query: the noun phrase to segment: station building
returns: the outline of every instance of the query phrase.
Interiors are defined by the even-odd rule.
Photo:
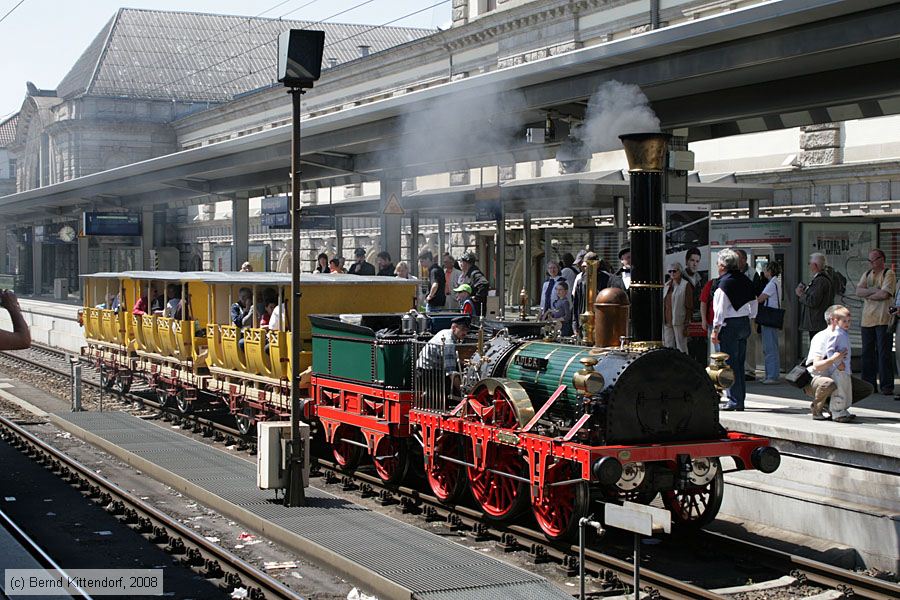
[[[264,226],[260,199],[289,192],[289,170],[265,172],[222,189],[191,176],[164,182],[168,190],[109,192],[95,185],[67,205],[32,209],[42,190],[74,189],[96,176],[114,178],[153,159],[221,148],[290,127],[290,100],[274,77],[275,37],[279,31],[307,23],[216,15],[120,9],[54,90],[29,84],[20,113],[0,126],[2,148],[15,168],[15,192],[0,199],[8,261],[0,270],[16,275],[20,290],[37,294],[78,290],[78,273],[144,267],[229,270],[249,259],[257,269],[285,270],[289,264],[288,230]],[[590,245],[615,266],[616,252],[626,244],[625,161],[622,151],[598,152],[577,161],[557,160],[556,148],[529,156],[510,153],[486,167],[447,163],[446,168],[403,177],[397,191],[402,203],[430,208],[417,213],[408,209],[399,220],[399,242],[383,239],[385,188],[381,178],[349,168],[342,152],[325,152],[306,165],[315,173],[302,181],[304,201],[311,211],[338,216],[334,229],[311,230],[303,245],[311,269],[319,251],[350,257],[358,245],[372,256],[385,248],[398,260],[414,261],[419,249],[453,252],[475,250],[505,304],[516,304],[523,285],[535,301],[545,259]],[[900,225],[892,216],[900,195],[900,120],[897,99],[786,109],[778,115],[738,119],[726,124],[670,129],[694,154],[694,165],[673,188],[669,199],[710,204],[714,241],[744,244],[754,257],[777,257],[792,267],[785,274],[785,289],[806,277],[804,255],[815,248],[827,249],[853,276],[871,245],[882,245],[893,263],[900,257],[895,237]],[[326,24],[323,78],[304,97],[303,118],[335,117],[424,90],[435,90],[471,78],[633,41],[715,17],[739,17],[767,4],[759,1],[685,1],[453,0],[452,25],[445,30]],[[140,212],[143,234],[130,238],[77,236],[84,212]],[[520,189],[519,211],[510,210],[499,239],[496,220],[479,218],[477,202],[498,188]],[[546,131],[576,126],[586,107],[546,113]],[[475,102],[442,114],[444,131],[456,119],[503,109]],[[763,236],[728,234],[759,220],[779,225]],[[566,204],[558,191],[576,188],[598,202]],[[530,268],[522,269],[520,253],[501,249],[529,246]],[[652,108],[672,112],[646,88]],[[465,133],[454,140],[432,140],[466,147]],[[270,152],[285,155],[283,143]]]

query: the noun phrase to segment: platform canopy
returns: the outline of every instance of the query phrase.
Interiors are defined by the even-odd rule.
[[[601,84],[612,80],[639,85],[649,98],[663,129],[685,135],[689,141],[827,122],[900,113],[900,4],[889,0],[784,0],[764,3],[531,62],[310,118],[303,123],[303,187],[310,188],[378,180],[393,180],[457,170],[518,163],[555,157],[558,144],[526,144],[525,127],[543,124],[548,116],[582,119],[590,97]],[[291,127],[285,126],[0,198],[0,214],[43,218],[102,204],[128,207],[150,204],[209,201],[210,195],[244,193],[261,196],[268,188],[288,184]],[[469,107],[441,127],[428,117],[454,105]],[[461,131],[471,138],[445,139]]]

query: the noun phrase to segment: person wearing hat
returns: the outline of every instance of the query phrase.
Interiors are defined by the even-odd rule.
[[[472,292],[472,287],[468,284],[462,284],[453,289],[456,294],[456,299],[462,313],[471,316],[477,316],[475,304],[471,298]]]
[[[618,252],[618,257],[622,266],[611,276],[608,287],[617,287],[627,292],[631,282],[631,255],[630,248],[624,248]]]
[[[461,273],[458,283],[461,284],[465,283],[470,285],[472,289],[472,298],[479,315],[484,314],[484,306],[488,295],[489,287],[488,279],[476,264],[477,258],[472,252],[466,252],[459,258],[459,262]]]
[[[466,314],[452,319],[450,328],[442,330],[433,336],[425,346],[418,356],[416,365],[418,369],[438,375],[440,380],[445,381],[447,373],[459,370],[458,359],[456,345],[463,342],[471,327],[471,319]]]
[[[359,247],[355,251],[355,260],[354,264],[350,266],[348,273],[356,275],[366,275],[373,276],[376,274],[374,266],[365,260],[366,252],[363,248]]]

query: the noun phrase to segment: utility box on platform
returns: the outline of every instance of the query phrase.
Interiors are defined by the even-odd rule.
[[[291,424],[287,421],[277,422],[258,422],[258,462],[257,483],[259,489],[283,489],[287,487],[288,481],[288,471],[286,447],[291,438]],[[301,422],[299,426],[304,450],[303,487],[309,487],[310,428],[307,423]]]

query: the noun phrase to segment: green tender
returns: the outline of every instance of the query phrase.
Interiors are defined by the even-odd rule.
[[[410,389],[411,363],[411,347],[407,341],[395,339],[376,340],[375,332],[371,328],[343,323],[336,319],[311,316],[312,328],[312,368],[313,374],[359,382],[364,384],[402,389]]]
[[[590,348],[542,342],[527,342],[511,355],[506,368],[506,377],[519,382],[528,393],[536,410],[543,405],[562,383],[568,386],[566,390],[549,411],[551,415],[572,415],[577,405],[577,395],[572,384],[572,376],[583,367],[579,359],[589,356]],[[530,359],[546,359],[547,365],[545,369],[538,370],[517,364],[517,359],[523,360],[526,365]]]

